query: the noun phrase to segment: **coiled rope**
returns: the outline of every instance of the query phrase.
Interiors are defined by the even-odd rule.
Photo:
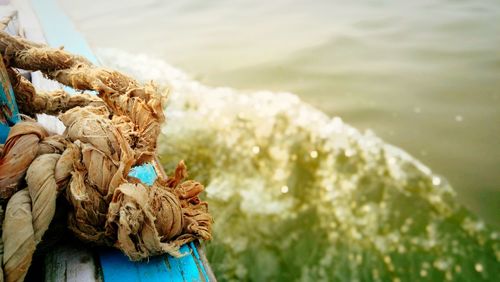
[[[149,187],[129,175],[130,168],[154,160],[157,138],[164,119],[162,97],[154,83],[141,84],[129,77],[116,71],[95,66],[82,57],[70,54],[60,49],[54,49],[0,32],[0,51],[8,68],[8,73],[22,114],[33,117],[37,113],[56,114],[66,127],[63,135],[51,135],[39,124],[28,118],[13,127],[3,148],[0,160],[0,201],[7,202],[2,229],[3,253],[3,273],[0,277],[8,281],[22,281],[27,273],[36,247],[41,241],[56,211],[56,198],[62,194],[69,204],[68,227],[80,240],[99,245],[113,246],[121,250],[133,261],[164,253],[179,256],[179,247],[183,244],[197,239],[210,240],[212,219],[208,212],[207,204],[197,197],[204,189],[202,185],[194,181],[183,181],[187,176],[186,167],[181,160],[173,176],[166,178],[159,177],[153,185]],[[62,90],[46,93],[38,93],[28,80],[19,75],[13,68],[35,71],[40,70],[49,78],[79,90],[92,90],[98,93],[97,97],[85,94],[69,95]]]

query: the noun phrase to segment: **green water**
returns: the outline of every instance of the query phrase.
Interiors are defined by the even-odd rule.
[[[291,94],[265,91],[243,92],[228,88],[214,88],[201,84],[163,61],[108,48],[98,52],[104,63],[128,73],[141,80],[154,79],[158,84],[171,86],[170,101],[166,108],[168,123],[163,127],[158,150],[160,159],[167,171],[172,171],[179,159],[186,160],[192,176],[206,185],[205,198],[215,219],[212,242],[206,244],[208,258],[219,281],[496,281],[500,276],[500,235],[459,204],[453,189],[446,180],[403,151],[386,143],[370,132],[363,134],[337,117],[332,119]]]
[[[408,151],[450,181],[458,192],[459,201],[479,214],[490,223],[499,226],[500,198],[500,0],[474,0],[449,1],[442,0],[408,1],[209,1],[173,1],[59,1],[94,47],[111,47],[138,53],[152,54],[184,70],[202,82],[216,86],[228,86],[250,90],[290,91],[332,116],[337,116],[360,129],[371,129],[385,140]]]
[[[500,1],[434,1],[411,4],[398,1],[365,1],[347,4],[339,1],[275,1],[263,4],[253,1],[189,1],[170,3],[151,1],[122,2],[114,1],[92,5],[85,1],[61,2],[94,47],[112,47],[99,53],[105,64],[121,69],[141,79],[153,79],[172,88],[167,114],[168,122],[163,131],[159,151],[166,170],[172,169],[178,160],[185,159],[193,176],[207,185],[206,199],[215,218],[214,241],[206,246],[210,261],[219,280],[280,281],[497,281],[500,276],[499,234],[481,220],[499,226],[500,110]],[[158,59],[143,56],[138,53],[147,53]],[[294,92],[296,96],[278,91]]]

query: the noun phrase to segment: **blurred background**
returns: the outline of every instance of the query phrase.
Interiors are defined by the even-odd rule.
[[[496,0],[444,0],[398,1],[394,0],[332,1],[279,0],[275,1],[142,1],[98,1],[79,0],[60,2],[93,47],[111,47],[136,53],[149,54],[165,60],[200,81],[213,86],[230,86],[238,89],[288,91],[332,116],[338,116],[360,130],[370,129],[386,141],[405,150],[448,179],[458,193],[459,201],[491,223],[499,227],[500,201],[500,2]]]
[[[281,0],[271,1],[146,1],[62,1],[61,4],[93,47],[99,50],[104,63],[143,79],[153,79],[171,85],[173,90],[167,110],[168,121],[160,145],[161,160],[171,170],[179,159],[186,159],[192,175],[207,185],[207,199],[215,218],[214,241],[206,246],[209,258],[219,280],[281,281],[300,280],[391,281],[442,280],[465,281],[496,280],[500,275],[499,221],[500,207],[500,0],[442,0],[398,1],[394,0],[330,1]]]

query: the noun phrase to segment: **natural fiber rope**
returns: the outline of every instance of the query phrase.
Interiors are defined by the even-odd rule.
[[[19,189],[20,180],[24,177],[25,173],[29,166],[36,156],[38,152],[38,144],[44,137],[48,136],[46,130],[35,124],[30,122],[25,122],[12,128],[3,149],[3,155],[0,161],[0,199],[6,200],[11,197],[13,193]]]
[[[72,108],[80,106],[81,107],[89,105],[104,105],[101,99],[87,94],[80,94],[70,95],[63,90],[56,90],[52,92],[40,92],[36,93],[35,89],[31,83],[25,78],[19,75],[12,69],[9,68],[7,69],[10,81],[16,94],[16,99],[20,112],[34,116],[34,114],[43,113],[51,115],[56,115]]]
[[[161,253],[180,255],[179,248],[182,244],[197,239],[209,240],[212,220],[208,212],[207,205],[197,197],[204,190],[202,185],[193,181],[182,181],[187,176],[185,164],[180,162],[173,177],[158,180],[148,188],[138,180],[127,175],[132,167],[153,159],[161,123],[164,119],[162,108],[162,98],[153,84],[141,85],[133,79],[118,72],[94,66],[84,58],[5,34],[0,32],[0,50],[9,68],[9,76],[12,82],[21,113],[32,116],[36,113],[58,114],[67,129],[63,135],[49,135],[41,126],[33,122],[22,122],[12,127],[0,159],[0,199],[7,200],[2,236],[4,246],[3,263],[5,281],[23,281],[30,264],[33,253],[54,216],[57,194],[63,193],[71,207],[68,216],[68,228],[79,238],[86,242],[117,247],[132,259],[137,260]],[[29,81],[21,77],[11,67],[41,71],[47,76],[76,89],[98,91],[99,98],[83,94],[71,96],[62,91],[47,93],[37,93]]]

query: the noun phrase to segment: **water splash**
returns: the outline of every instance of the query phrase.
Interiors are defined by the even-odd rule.
[[[206,196],[215,217],[214,240],[206,246],[209,258],[219,280],[286,281],[377,281],[466,280],[471,281],[500,279],[500,251],[498,234],[456,203],[454,191],[446,181],[403,151],[385,143],[369,131],[363,133],[344,123],[339,117],[331,118],[301,101],[294,94],[263,91],[247,93],[228,88],[209,87],[190,79],[187,75],[163,62],[140,55],[135,56],[115,50],[100,50],[105,63],[140,78],[156,80],[159,84],[169,84],[172,90],[167,110],[168,123],[164,128],[159,150],[163,164],[170,171],[179,159],[185,159],[193,176],[207,185]]]

